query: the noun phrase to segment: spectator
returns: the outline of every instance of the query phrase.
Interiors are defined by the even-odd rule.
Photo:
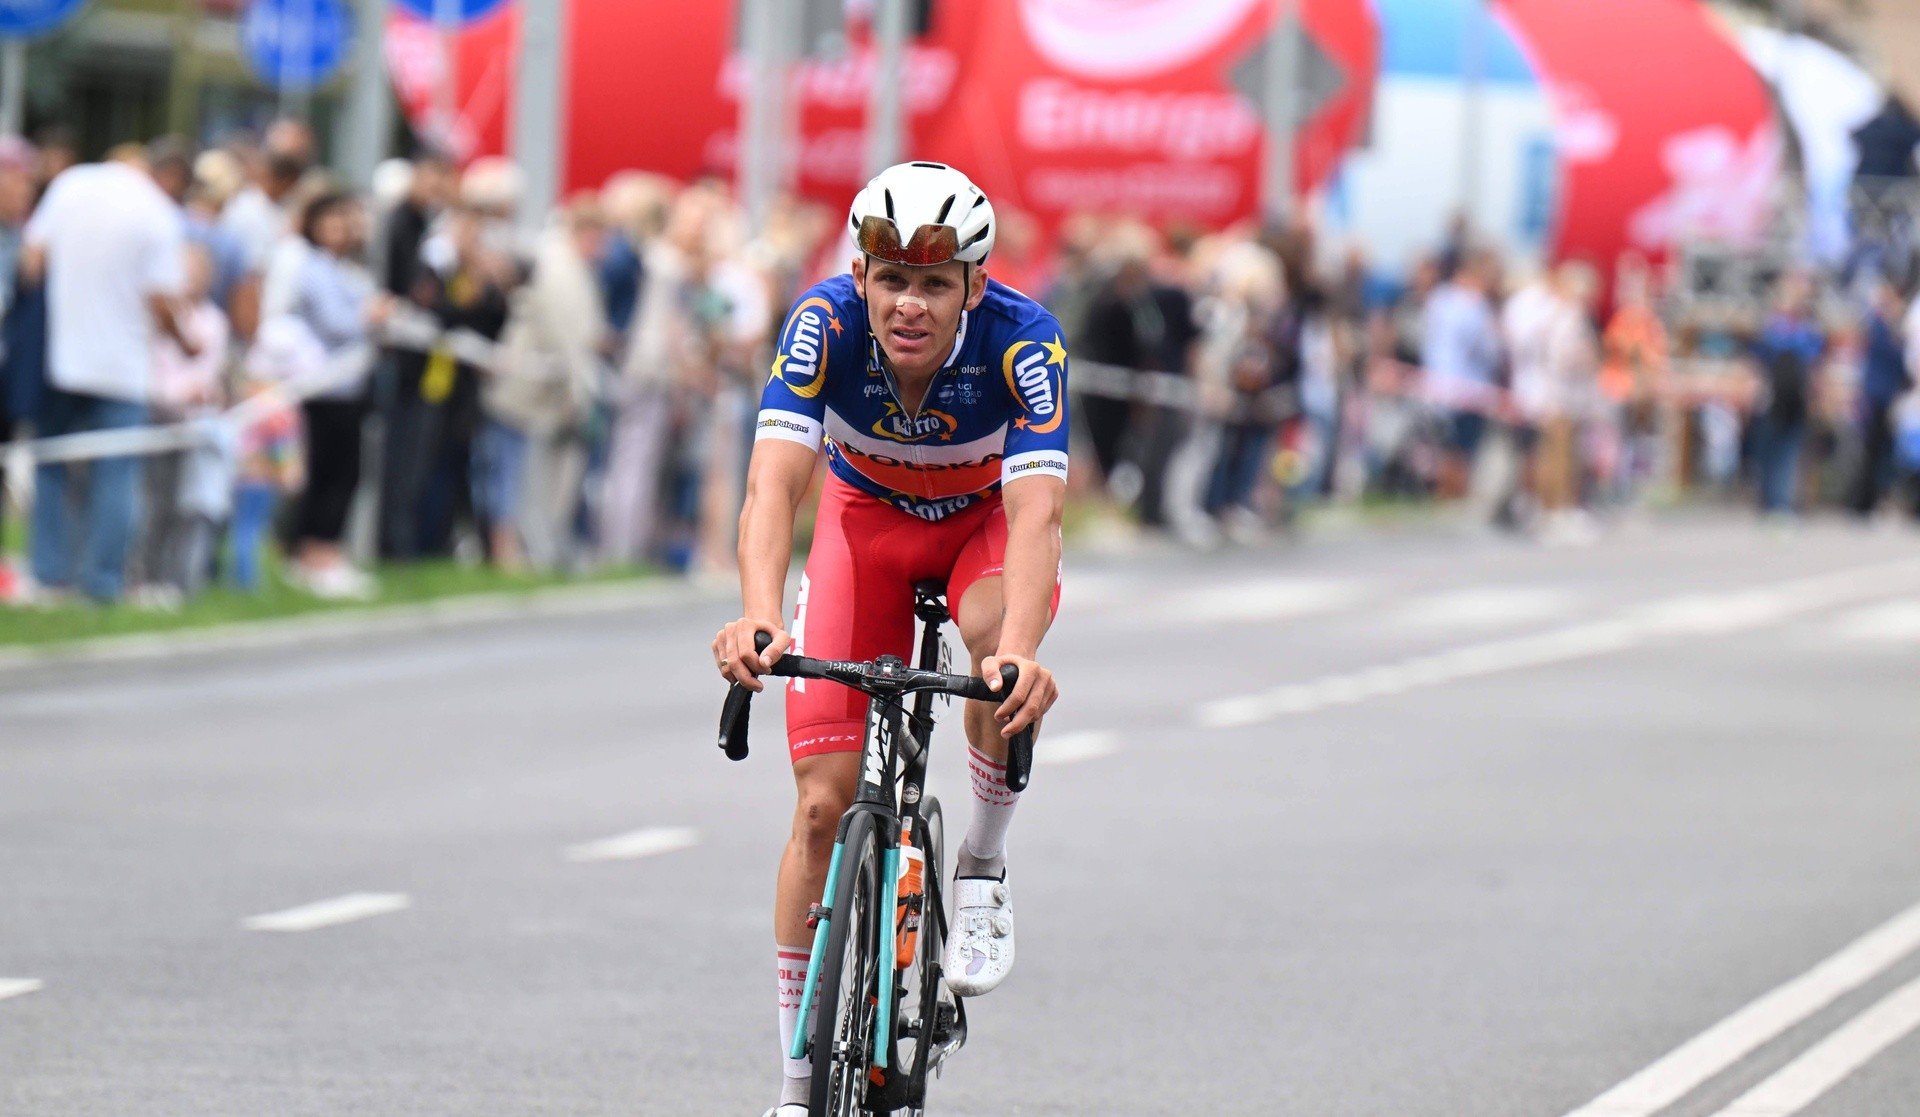
[[[428,151],[413,161],[405,195],[385,217],[380,258],[381,287],[396,298],[407,298],[413,290],[423,264],[422,247],[435,222],[453,200],[457,184],[457,172],[449,159],[438,152]]]
[[[1547,424],[1564,410],[1548,365],[1549,337],[1562,302],[1550,272],[1537,272],[1509,294],[1500,310],[1501,337],[1508,361],[1510,416],[1525,465],[1523,472],[1527,489],[1536,502],[1541,502],[1541,486],[1554,466],[1546,463],[1542,443]]]
[[[1113,230],[1105,244],[1108,251],[1108,278],[1102,283],[1087,309],[1083,334],[1074,353],[1079,359],[1133,371],[1150,371],[1160,353],[1168,326],[1160,304],[1155,299],[1151,266],[1155,236],[1144,226],[1134,225]],[[1087,435],[1099,473],[1112,495],[1123,504],[1131,503],[1141,489],[1139,469],[1121,470],[1133,424],[1134,405],[1130,399],[1084,393],[1077,401],[1077,421]]]
[[[298,201],[297,193],[314,161],[314,138],[305,123],[281,119],[268,128],[262,148],[251,169],[252,183],[234,197],[222,213],[222,223],[245,252],[246,272],[234,295],[233,325],[238,336],[250,340],[264,315],[283,309],[298,270],[296,259],[274,268],[274,256],[279,246],[295,231],[293,210]],[[268,291],[270,278],[276,289]]]
[[[225,508],[187,505],[195,450],[150,455],[147,460],[144,523],[134,565],[135,586],[150,603],[170,608],[191,597],[203,583],[216,519]],[[152,360],[153,384],[150,421],[169,425],[215,415],[223,402],[222,381],[229,353],[229,326],[225,315],[211,300],[215,268],[210,254],[198,245],[186,248],[186,284],[179,313],[181,330],[194,340],[199,352],[189,355],[172,337],[155,337]]]
[[[0,138],[0,323],[12,318],[16,296],[18,269],[24,246],[24,228],[33,206],[35,153],[31,147],[16,139]],[[13,439],[17,424],[27,421],[27,409],[16,406],[15,396],[26,396],[26,384],[15,385],[15,364],[0,338],[0,537],[3,537],[8,494],[4,463],[7,444]],[[10,600],[16,592],[13,570],[0,557],[0,601]]]
[[[639,235],[646,282],[638,298],[626,349],[611,391],[612,425],[601,540],[604,561],[617,566],[653,560],[661,543],[661,496],[673,414],[683,396],[682,367],[694,358],[694,335],[684,308],[692,305],[697,291],[694,270],[704,253],[707,229],[723,200],[707,187],[692,187],[675,199],[658,235],[645,221],[629,226],[629,233]]]
[[[539,242],[529,283],[515,295],[513,314],[504,333],[502,367],[486,391],[487,425],[484,439],[486,512],[493,536],[493,555],[498,566],[517,567],[522,555],[537,569],[554,570],[571,564],[570,527],[586,466],[586,426],[602,386],[601,346],[608,327],[592,262],[600,257],[606,227],[597,203],[589,199],[574,202]]]
[[[238,161],[225,150],[204,151],[194,162],[192,183],[185,198],[186,234],[189,243],[201,246],[209,255],[213,269],[208,296],[230,321],[236,310],[236,296],[248,272],[247,252],[238,236],[222,223],[222,214],[244,183],[244,173]]]
[[[1897,287],[1884,277],[1877,282],[1867,316],[1859,409],[1863,448],[1859,469],[1848,494],[1848,508],[1862,519],[1871,516],[1888,488],[1894,464],[1894,406],[1914,383],[1908,355],[1912,345],[1916,311],[1908,311],[1902,323],[1903,300]]]
[[[296,385],[307,398],[301,410],[306,437],[305,482],[295,532],[291,578],[318,596],[333,599],[369,598],[378,590],[372,578],[349,563],[343,545],[347,516],[359,483],[369,375],[374,355],[370,332],[384,321],[389,308],[369,273],[357,262],[365,247],[365,217],[357,200],[336,192],[320,196],[305,207],[299,232],[307,243],[289,312],[268,322],[303,340],[310,337],[318,360],[302,371],[312,379]]]
[[[1599,289],[1597,275],[1588,264],[1570,260],[1555,270],[1552,299],[1542,333],[1541,368],[1544,389],[1539,400],[1540,438],[1537,487],[1542,513],[1542,537],[1551,543],[1578,544],[1590,542],[1595,532],[1590,518],[1581,508],[1581,437],[1594,412],[1601,352],[1592,321]]]
[[[428,352],[404,351],[396,359],[395,401],[382,480],[381,551],[401,560],[452,555],[460,527],[478,527],[472,474],[473,448],[480,425],[480,369],[456,353],[447,335],[475,335],[486,342],[499,338],[507,316],[507,292],[516,279],[514,263],[485,244],[485,216],[464,204],[448,213],[445,231],[423,251],[427,261],[415,283],[411,301],[428,312],[444,338]]]
[[[1755,423],[1755,453],[1762,513],[1772,516],[1789,516],[1796,510],[1799,464],[1820,365],[1827,352],[1827,337],[1812,313],[1813,285],[1807,276],[1791,272],[1778,285],[1774,308],[1752,346],[1751,356],[1758,370],[1764,403]]]
[[[1268,355],[1262,340],[1270,320],[1283,306],[1285,289],[1278,257],[1263,245],[1241,239],[1220,251],[1210,265],[1209,293],[1197,303],[1195,315],[1200,330],[1194,365],[1198,417],[1193,431],[1169,464],[1166,483],[1168,520],[1181,538],[1204,546],[1219,536],[1211,516],[1244,508],[1254,482],[1246,477],[1246,460],[1230,464],[1229,433],[1233,432],[1236,444],[1245,444],[1244,431],[1235,430],[1249,421],[1255,393],[1265,388]],[[1252,470],[1257,473],[1257,451]]]
[[[1620,262],[1616,286],[1616,307],[1603,337],[1605,358],[1600,373],[1600,396],[1607,415],[1602,426],[1611,444],[1602,456],[1602,474],[1614,499],[1629,502],[1653,475],[1658,456],[1659,406],[1668,391],[1669,336],[1653,304],[1652,273],[1643,257],[1631,253]]]
[[[1421,357],[1425,372],[1427,399],[1445,416],[1444,453],[1439,481],[1439,495],[1450,498],[1463,495],[1487,428],[1488,416],[1499,401],[1497,378],[1501,353],[1494,312],[1488,294],[1492,282],[1493,260],[1484,252],[1469,253],[1451,278],[1435,289],[1423,311]]]
[[[198,343],[184,332],[174,304],[184,285],[184,228],[179,212],[149,177],[141,150],[123,146],[106,163],[73,167],[54,181],[27,227],[24,270],[30,279],[46,278],[49,306],[49,387],[39,407],[38,430],[47,435],[130,428],[144,422],[151,393],[151,358],[155,328],[171,336],[189,357],[199,353]],[[126,561],[136,517],[141,461],[135,456],[96,459],[89,465],[84,532],[73,533],[67,493],[70,470],[65,462],[45,461],[38,468],[32,539],[33,574],[45,593],[58,596],[75,584],[95,601],[116,601],[123,592]]]
[[[300,411],[285,398],[283,384],[303,363],[313,368],[319,364],[311,334],[303,339],[296,332],[267,329],[248,355],[242,395],[249,417],[239,431],[235,450],[236,480],[232,500],[232,581],[242,592],[255,593],[262,585],[261,551],[272,530],[275,512],[283,496],[304,487]]]

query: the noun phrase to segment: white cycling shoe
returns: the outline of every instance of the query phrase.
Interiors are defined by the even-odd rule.
[[[960,997],[982,996],[996,988],[1010,972],[1015,959],[1014,923],[1008,887],[1004,880],[964,877],[954,879],[954,918],[943,961],[943,974],[949,987]]]
[[[768,1109],[762,1117],[809,1117],[809,1110],[806,1105],[798,1103],[784,1103]]]

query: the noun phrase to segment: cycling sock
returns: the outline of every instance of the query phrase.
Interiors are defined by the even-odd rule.
[[[1004,873],[1006,836],[1019,795],[1008,788],[1005,777],[1005,767],[970,746],[969,760],[974,796],[974,809],[960,851],[956,873],[961,876],[998,876]]]
[[[780,1038],[781,1042],[782,1104],[807,1104],[811,1075],[811,1062],[809,1058],[795,1059],[788,1058],[809,970],[810,954],[807,948],[776,945],[776,967]]]

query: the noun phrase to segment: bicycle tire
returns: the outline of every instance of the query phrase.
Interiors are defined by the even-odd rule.
[[[879,962],[876,949],[877,909],[881,901],[881,850],[873,814],[861,811],[850,820],[833,895],[832,917],[816,990],[813,1027],[810,1111],[815,1117],[854,1117],[864,1110],[876,1007],[870,994]],[[892,914],[887,913],[885,926],[891,930]]]
[[[914,835],[914,844],[925,854],[925,902],[917,948],[917,958],[912,961],[908,976],[918,985],[914,1010],[919,1014],[920,1025],[905,1065],[909,1071],[909,1103],[904,1112],[908,1117],[921,1117],[925,1112],[925,1096],[931,1072],[930,1060],[937,1045],[935,1039],[942,984],[940,969],[944,953],[945,923],[943,872],[944,866],[944,817],[938,799],[930,796],[923,802],[923,829]]]

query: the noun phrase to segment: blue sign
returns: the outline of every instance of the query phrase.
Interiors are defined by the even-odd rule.
[[[396,0],[397,6],[420,18],[438,22],[442,17],[442,9],[456,22],[464,24],[484,18],[505,5],[508,0]]]
[[[240,27],[242,50],[255,73],[268,85],[277,89],[307,89],[328,81],[346,61],[352,35],[352,23],[341,0],[252,0]]]
[[[54,29],[75,15],[84,4],[86,0],[0,0],[0,37],[13,38],[35,36]]]

